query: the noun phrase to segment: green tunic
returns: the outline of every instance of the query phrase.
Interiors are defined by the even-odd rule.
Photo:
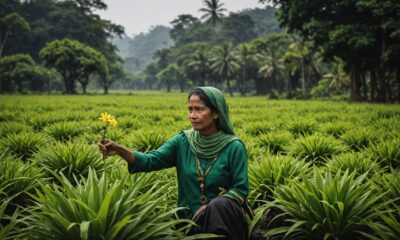
[[[187,211],[182,211],[179,217],[186,218],[191,218],[196,211],[200,206],[200,190],[196,168],[196,157],[190,149],[190,145],[184,133],[180,133],[170,139],[158,149],[148,153],[134,152],[136,160],[135,165],[128,165],[130,173],[141,172],[148,172],[175,166],[177,170],[178,186],[178,207],[188,207]],[[225,194],[241,202],[243,198],[246,198],[249,192],[247,154],[243,143],[239,140],[234,140],[225,147],[220,153],[216,162],[205,179],[205,193],[209,201],[220,194],[222,188],[228,190]],[[205,172],[212,159],[200,159],[200,165]]]

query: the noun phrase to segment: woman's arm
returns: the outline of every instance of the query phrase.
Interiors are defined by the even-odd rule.
[[[101,152],[104,156],[112,156],[117,155],[126,160],[128,164],[133,165],[135,162],[135,156],[131,151],[124,147],[113,141],[108,140],[104,140],[104,141],[98,143],[99,148]]]
[[[99,143],[99,148],[102,153],[106,156],[112,156],[117,155],[121,157],[127,161],[128,165],[128,169],[130,173],[139,172],[148,172],[158,170],[165,168],[171,167],[176,165],[177,147],[179,140],[182,136],[178,134],[166,142],[160,147],[156,150],[144,153],[137,151],[131,151],[115,142],[108,140]]]

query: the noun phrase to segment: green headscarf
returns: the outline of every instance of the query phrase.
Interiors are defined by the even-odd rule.
[[[192,129],[183,131],[188,139],[192,152],[201,158],[211,159],[217,157],[222,149],[229,143],[237,139],[233,130],[232,124],[229,117],[229,110],[228,106],[225,101],[224,97],[222,93],[219,89],[212,87],[199,87],[207,96],[213,106],[215,106],[218,110],[218,126],[220,131],[210,136],[204,136],[200,135],[198,131]]]

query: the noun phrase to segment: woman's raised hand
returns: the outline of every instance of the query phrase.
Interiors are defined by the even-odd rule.
[[[112,156],[117,155],[120,153],[118,152],[121,147],[120,145],[113,141],[105,139],[106,140],[99,141],[98,144],[100,152],[105,156]]]

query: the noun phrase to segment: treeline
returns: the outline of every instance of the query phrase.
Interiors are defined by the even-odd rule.
[[[165,86],[168,91],[175,87],[184,90],[187,86],[208,84],[224,88],[231,93],[235,91],[245,94],[268,94],[272,97],[299,98],[322,97],[337,95],[348,95],[352,101],[372,101],[387,102],[400,100],[400,57],[398,53],[400,49],[400,19],[399,4],[392,1],[317,1],[317,3],[302,4],[302,1],[259,1],[273,3],[280,7],[277,13],[279,23],[286,29],[285,33],[256,36],[254,20],[246,12],[226,14],[223,4],[217,0],[206,0],[201,10],[204,14],[201,19],[188,15],[179,15],[172,23],[170,34],[176,46],[158,51],[155,55],[155,62],[148,65],[143,73],[134,74],[132,78],[138,88],[147,88]]]
[[[84,93],[89,86],[96,88],[102,87],[106,93],[111,85],[116,88],[133,89],[160,89],[185,91],[194,85],[214,85],[231,93],[268,95],[274,98],[300,98],[342,96],[348,95],[352,101],[400,101],[400,37],[399,4],[389,0],[377,1],[352,0],[320,1],[305,4],[301,1],[274,0],[270,1],[260,0],[260,4],[270,2],[277,5],[279,9],[268,6],[264,9],[248,10],[229,14],[220,0],[204,0],[201,19],[187,14],[177,16],[171,23],[172,27],[169,33],[174,42],[173,46],[156,51],[152,62],[146,65],[143,71],[128,73],[123,70],[122,63],[109,39],[123,33],[123,28],[102,19],[92,11],[107,8],[102,0],[67,0],[63,1],[47,0],[19,1],[15,0],[0,0],[1,35],[0,68],[0,92],[60,90],[70,94],[76,92],[76,86],[79,82]],[[265,16],[276,13],[279,23],[286,31],[264,23]],[[130,61],[136,60],[131,55]]]
[[[100,18],[94,11],[106,9],[106,4],[101,0],[66,0],[62,1],[50,0],[34,0],[30,1],[10,0],[0,0],[0,93],[33,91],[37,92],[58,90],[69,94],[77,92],[76,86],[79,82],[84,93],[90,80],[96,86],[102,87],[106,93],[111,83],[123,75],[122,59],[117,55],[115,46],[110,43],[109,39],[116,36],[121,36],[124,32],[123,27]]]
[[[343,62],[339,59],[324,64],[318,50],[309,43],[304,41],[297,35],[284,33],[274,18],[277,9],[269,6],[264,9],[249,9],[241,12],[228,14],[220,1],[204,1],[204,8],[199,10],[204,13],[200,19],[190,15],[180,15],[171,22],[170,36],[174,41],[174,46],[158,50],[154,55],[154,61],[146,66],[145,70],[129,75],[131,87],[138,89],[158,89],[164,86],[168,92],[175,88],[184,91],[194,85],[213,85],[224,89],[231,94],[238,92],[242,95],[251,94],[264,95],[268,94],[270,98],[290,98],[329,97],[335,95],[345,95],[350,89],[349,79],[343,68]],[[262,25],[258,21],[264,21]]]
[[[383,102],[400,100],[400,10],[400,2],[391,0],[344,0],[330,1],[320,0],[312,1],[290,0],[260,0],[260,2],[268,2],[279,6],[278,20],[282,26],[286,27],[289,33],[300,35],[304,40],[310,42],[313,48],[318,50],[325,61],[331,61],[336,58],[343,61],[344,70],[350,77],[350,99],[355,100],[370,100]]]

